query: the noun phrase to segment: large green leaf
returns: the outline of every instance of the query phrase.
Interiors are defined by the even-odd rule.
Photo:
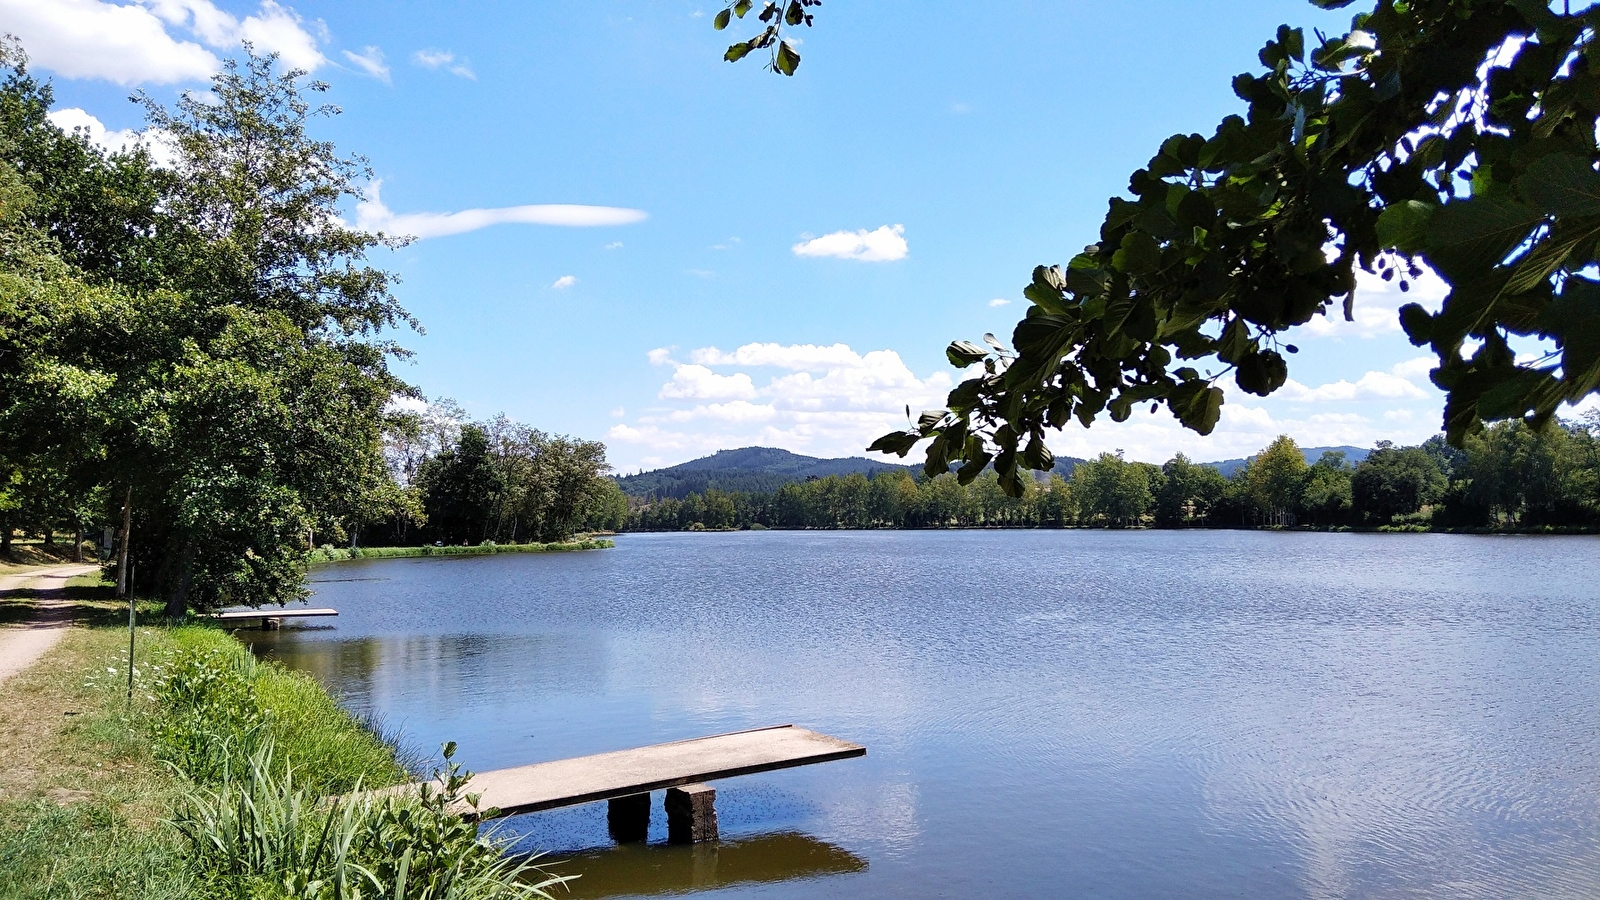
[[[1421,250],[1425,245],[1429,222],[1435,207],[1415,200],[1389,205],[1379,216],[1376,225],[1376,233],[1381,246],[1398,250],[1404,253],[1411,253]]]
[[[1428,224],[1426,239],[1426,255],[1431,264],[1452,276],[1489,268],[1497,264],[1527,238],[1534,226],[1543,221],[1543,213],[1518,201],[1482,197],[1446,203],[1433,213]]]
[[[1519,192],[1535,208],[1556,216],[1571,217],[1600,215],[1600,174],[1595,171],[1591,160],[1569,154],[1550,154],[1534,162],[1516,181]]]

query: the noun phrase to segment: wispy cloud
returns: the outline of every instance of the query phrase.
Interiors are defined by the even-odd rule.
[[[576,284],[578,280],[574,275],[563,275],[555,280],[549,287],[554,290],[564,290]]]
[[[611,226],[632,224],[645,220],[649,215],[642,210],[614,207],[565,204],[546,204],[470,209],[454,212],[395,213],[382,202],[380,195],[381,180],[374,180],[369,186],[364,199],[356,206],[356,227],[371,232],[381,232],[392,235],[407,235],[422,239],[465,233],[500,224],[534,224],[571,227]]]
[[[992,308],[996,308],[1005,306],[1011,303],[1010,299],[1000,298],[996,298],[989,300],[987,305]]]
[[[367,74],[387,84],[392,84],[390,68],[386,63],[383,52],[379,47],[370,45],[362,49],[362,53],[358,54],[348,50],[343,51],[343,55],[348,61]]]
[[[603,249],[610,250],[621,249],[624,245],[622,241],[614,241],[605,245]]]
[[[465,59],[458,59],[454,53],[446,50],[424,49],[415,52],[412,56],[413,63],[431,70],[443,70],[466,79],[475,80],[477,76]]]
[[[893,261],[902,259],[908,254],[908,245],[903,236],[905,230],[902,224],[880,226],[877,230],[838,231],[818,237],[805,239],[792,246],[794,255],[805,257],[831,257],[863,261]]]

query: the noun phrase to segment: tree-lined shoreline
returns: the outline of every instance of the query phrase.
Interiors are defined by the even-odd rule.
[[[1108,453],[1077,465],[1068,479],[1058,475],[1025,481],[1021,497],[1010,497],[991,470],[964,486],[953,473],[930,479],[898,471],[825,477],[787,484],[768,494],[706,490],[680,500],[669,498],[637,503],[630,511],[625,531],[778,529],[1159,527],[1365,529],[1370,530],[1494,532],[1586,532],[1600,530],[1600,415],[1538,431],[1518,422],[1494,424],[1455,449],[1440,436],[1409,448],[1383,442],[1355,466],[1335,451],[1309,463],[1293,440],[1283,435],[1227,477],[1211,466],[1191,462],[1181,454],[1159,466]]]

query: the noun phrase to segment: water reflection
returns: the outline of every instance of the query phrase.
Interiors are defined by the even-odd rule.
[[[558,873],[581,876],[568,884],[570,896],[582,900],[630,896],[664,896],[720,887],[802,881],[861,872],[869,868],[866,860],[842,848],[800,832],[782,832],[737,840],[695,845],[626,845],[572,857],[550,867]]]

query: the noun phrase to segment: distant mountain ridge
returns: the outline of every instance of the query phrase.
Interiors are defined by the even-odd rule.
[[[731,492],[771,493],[786,484],[816,478],[854,474],[874,475],[887,471],[919,472],[922,466],[898,464],[861,457],[818,458],[769,447],[747,447],[720,451],[708,456],[673,466],[616,478],[624,493],[636,497],[681,499],[691,494],[713,489]],[[1349,446],[1303,448],[1308,463],[1315,462],[1325,450],[1342,451],[1351,466],[1366,458],[1370,450]],[[1246,458],[1200,463],[1217,469],[1229,477],[1254,456]],[[1058,457],[1051,473],[1070,478],[1074,468],[1085,460],[1072,457]]]
[[[1327,451],[1344,452],[1346,464],[1353,466],[1363,460],[1371,453],[1370,449],[1345,445],[1341,446],[1302,448],[1302,452],[1308,463],[1314,463]],[[1236,471],[1248,462],[1252,461],[1257,457],[1253,455],[1246,458],[1201,463],[1199,464],[1215,468],[1225,476],[1231,478]]]

